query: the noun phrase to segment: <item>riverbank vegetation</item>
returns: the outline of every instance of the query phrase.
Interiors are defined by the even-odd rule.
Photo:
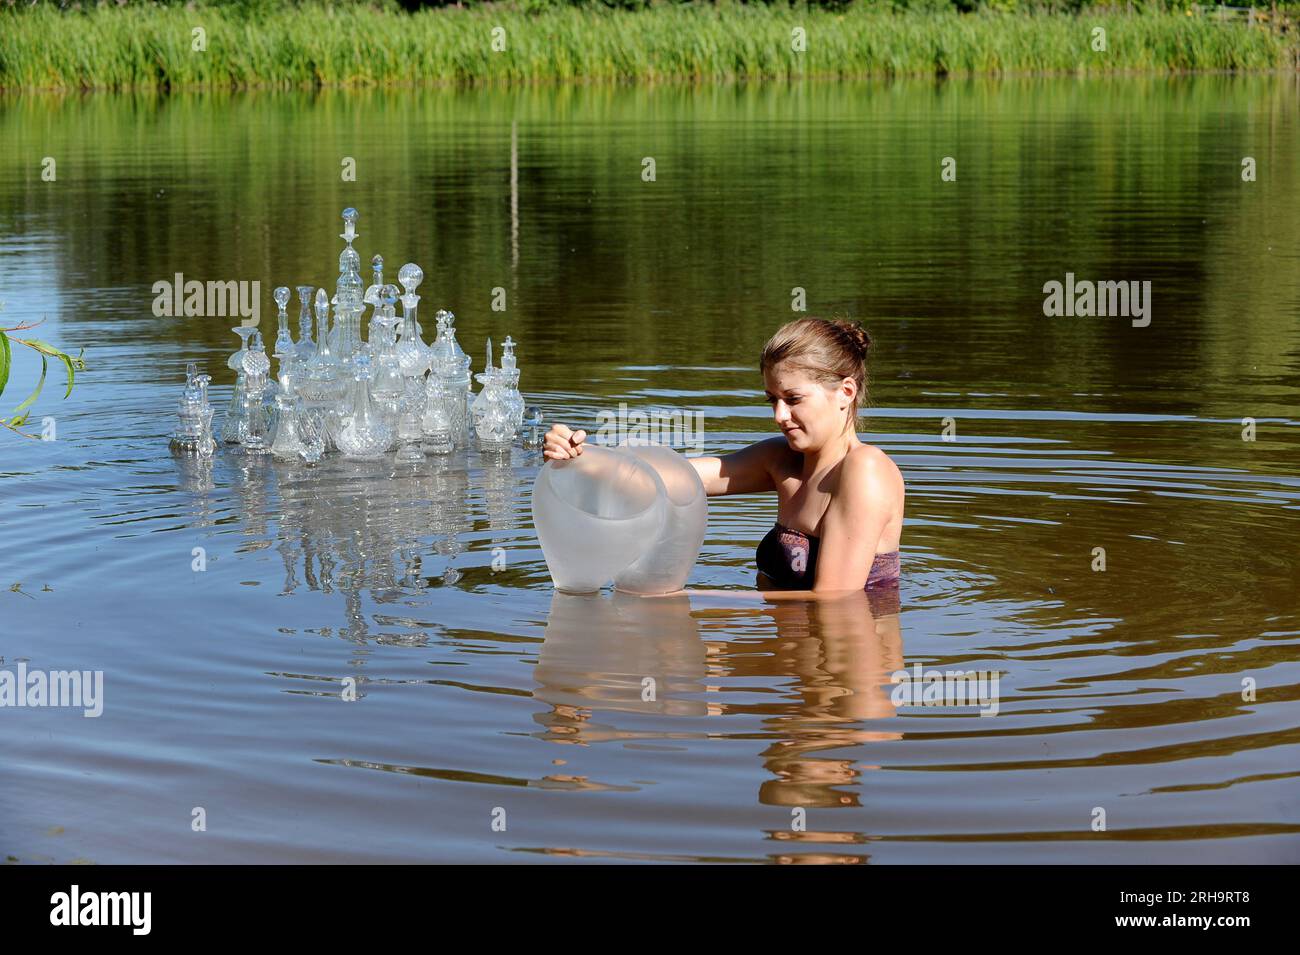
[[[658,3],[629,0],[578,4],[549,0],[404,9],[394,2],[271,4],[258,0],[228,3],[0,6],[0,87],[7,90],[362,86],[570,81],[657,81],[866,76],[1153,72],[1296,69],[1298,32],[1285,9],[1266,8],[1230,18],[1181,7],[1023,10],[1012,0],[967,10],[942,0],[912,0],[910,9],[876,1],[818,6]]]

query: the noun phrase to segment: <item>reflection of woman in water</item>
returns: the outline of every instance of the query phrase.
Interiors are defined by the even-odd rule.
[[[905,490],[900,470],[882,450],[859,440],[856,430],[858,408],[866,403],[869,336],[857,323],[806,318],[787,323],[765,344],[760,362],[767,398],[783,433],[722,457],[690,457],[709,496],[776,491],[778,503],[777,523],[758,546],[759,587],[767,598],[809,599],[897,585]],[[585,433],[556,423],[545,437],[544,457],[562,461],[581,454]]]

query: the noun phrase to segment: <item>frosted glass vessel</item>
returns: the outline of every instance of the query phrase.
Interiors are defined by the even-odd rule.
[[[574,593],[595,592],[641,557],[648,543],[657,537],[665,521],[667,500],[663,485],[654,468],[624,451],[591,446],[577,457],[562,462],[550,461],[540,470],[532,494],[533,521],[556,589]]]
[[[632,455],[653,468],[661,481],[666,499],[666,511],[664,523],[658,535],[638,560],[614,577],[614,585],[618,590],[638,594],[665,594],[683,589],[700,551],[707,527],[707,495],[696,470],[684,456],[666,445],[623,446],[619,450]]]
[[[561,462],[548,462],[539,473],[533,492],[532,511],[542,549],[557,590],[579,593],[597,591],[612,579],[617,590],[642,595],[671,593],[682,589],[698,556],[707,526],[707,500],[704,488],[692,464],[679,453],[665,446],[623,446],[612,449],[588,445],[580,456]]]

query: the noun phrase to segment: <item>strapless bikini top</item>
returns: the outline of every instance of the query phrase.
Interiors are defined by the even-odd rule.
[[[815,571],[819,543],[818,538],[777,523],[760,542],[756,554],[757,567],[776,588],[790,590],[811,590],[815,582]],[[880,587],[897,587],[900,573],[899,551],[876,554],[864,589],[874,589]]]

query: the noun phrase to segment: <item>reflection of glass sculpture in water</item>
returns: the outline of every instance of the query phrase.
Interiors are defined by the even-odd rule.
[[[359,354],[355,360],[356,367],[343,424],[335,438],[336,443],[345,457],[362,459],[377,458],[386,451],[392,438],[392,431],[370,404],[369,383],[372,375],[369,358]]]
[[[264,454],[270,452],[269,423],[264,404],[267,389],[270,361],[264,351],[260,333],[255,333],[252,340],[252,346],[246,353],[243,360],[246,383],[245,413],[240,423],[239,442],[245,452],[252,454]]]
[[[231,330],[242,338],[240,349],[231,355],[227,362],[228,367],[237,372],[232,398],[224,419],[221,436],[223,443],[238,443],[240,439],[240,424],[247,406],[246,395],[246,380],[243,365],[243,359],[248,350],[248,340],[255,331],[255,327],[242,325]]]

